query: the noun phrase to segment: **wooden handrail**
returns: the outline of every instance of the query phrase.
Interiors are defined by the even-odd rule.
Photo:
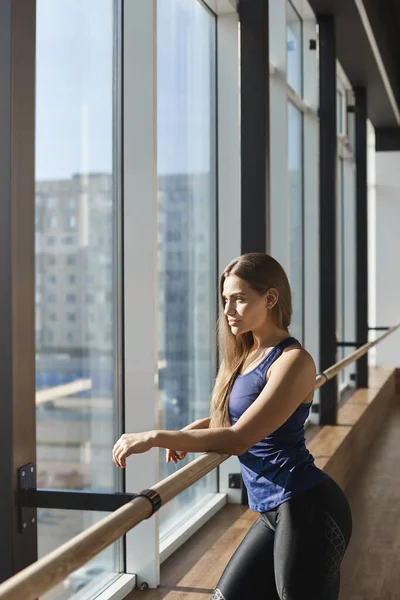
[[[142,521],[151,515],[152,509],[149,500],[139,496],[55,550],[18,573],[0,585],[0,600],[34,600],[51,589],[63,580],[71,573],[83,565]],[[230,456],[211,452],[202,455],[150,488],[160,495],[164,505],[226,460]],[[364,345],[316,377],[316,390],[350,364],[365,354],[374,346],[400,327],[400,323],[375,340]]]
[[[336,376],[341,371],[367,353],[370,349],[376,345],[386,337],[395,331],[400,327],[400,323],[385,332],[375,340],[367,343],[362,346],[348,356],[327,369],[317,376],[315,390],[321,387],[328,381]]]

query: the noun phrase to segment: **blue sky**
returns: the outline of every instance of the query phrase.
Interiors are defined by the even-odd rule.
[[[113,0],[37,0],[36,137],[36,179],[63,179],[83,170],[90,172],[111,172],[112,156]],[[210,69],[213,53],[213,19],[197,0],[159,0],[158,73],[158,173],[200,172],[209,171],[210,151]]]

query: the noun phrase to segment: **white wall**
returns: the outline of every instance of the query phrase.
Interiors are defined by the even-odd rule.
[[[375,218],[372,210],[370,210],[370,230],[372,234],[375,228],[375,234],[372,238],[375,244],[375,264],[371,265],[370,276],[374,276],[372,268],[375,268],[375,277],[370,282],[370,301],[375,308],[376,318],[376,326],[392,326],[400,322],[400,175],[400,152],[376,152],[376,178],[375,191],[376,195]],[[400,333],[398,330],[377,346],[376,355],[376,364],[394,367],[400,367]],[[370,322],[371,327],[375,324]]]

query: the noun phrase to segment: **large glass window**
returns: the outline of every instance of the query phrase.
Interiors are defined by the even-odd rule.
[[[118,2],[112,0],[37,0],[36,177],[36,375],[38,487],[114,492],[119,490],[119,476],[111,457],[111,450],[120,432],[115,425],[119,422],[119,383],[114,377],[119,345],[116,315],[118,300],[116,216],[118,212],[118,168],[117,139],[116,61],[119,55],[116,28],[119,19]],[[39,556],[43,556],[103,517],[103,513],[39,509],[38,514],[38,534]],[[67,599],[77,592],[87,593],[88,583],[93,594],[121,571],[121,543],[116,543],[97,556],[45,597]],[[100,260],[105,253],[108,261]]]
[[[287,79],[288,83],[299,96],[303,96],[303,67],[302,34],[302,22],[300,17],[297,12],[289,1],[287,1]]]
[[[289,277],[292,291],[293,313],[291,330],[294,336],[301,340],[303,339],[304,291],[304,244],[303,233],[304,229],[303,208],[303,114],[289,101],[288,106],[288,167],[289,189],[289,209],[290,227],[289,231],[290,241],[290,260]]]
[[[216,128],[216,24],[214,15],[198,0],[158,0],[158,192],[159,320],[159,342],[160,428],[180,429],[196,419],[209,416],[209,399],[215,375],[215,362],[216,280]],[[160,540],[165,539],[171,530],[180,525],[217,491],[217,472],[213,471],[160,510]],[[176,465],[165,462],[165,449],[160,449],[160,478],[165,477],[195,458],[197,454],[188,454],[185,459]]]
[[[344,178],[344,159],[338,156],[337,163],[337,191],[336,214],[336,291],[337,289],[336,306],[337,313],[336,322],[336,338],[339,343],[345,341],[345,273],[344,266],[345,254],[344,231]],[[339,390],[345,381],[345,369],[338,374]],[[344,358],[346,354],[345,348],[338,347],[338,360]]]

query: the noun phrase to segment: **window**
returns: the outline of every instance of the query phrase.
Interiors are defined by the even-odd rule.
[[[215,377],[215,366],[212,360],[214,339],[211,333],[215,326],[216,314],[215,282],[217,278],[216,269],[216,199],[215,195],[216,177],[215,150],[216,138],[215,47],[216,25],[215,17],[197,0],[158,0],[158,161],[159,337],[159,358],[166,358],[166,366],[162,371],[162,388],[160,392],[160,427],[167,429],[180,429],[195,419],[209,414],[208,400]],[[216,472],[210,474],[181,494],[160,511],[160,539],[164,540],[170,531],[182,523],[202,505],[217,488]],[[165,464],[165,450],[160,449],[160,477],[163,478],[196,457],[190,453],[180,465]],[[208,302],[199,302],[198,296],[200,291],[207,294]],[[211,332],[206,342],[201,338],[205,331]]]
[[[289,194],[290,244],[290,259],[289,276],[292,292],[293,314],[291,329],[294,336],[301,340],[303,339],[304,289],[304,279],[303,222],[303,114],[289,101],[288,106],[288,160]]]
[[[76,217],[74,216],[70,216],[68,219],[68,228],[71,229],[76,229],[77,223]]]
[[[343,93],[339,90],[337,90],[337,133],[340,134],[344,133],[344,129],[343,110],[344,97]]]
[[[55,229],[57,226],[57,217],[55,216],[50,216],[47,221],[47,225],[48,229]]]
[[[303,96],[303,80],[302,37],[302,22],[297,12],[288,0],[287,5],[287,79],[288,83],[299,96]]]
[[[356,269],[356,201],[355,197],[356,183],[356,170],[353,152],[354,143],[352,127],[353,115],[351,120],[347,118],[347,102],[353,103],[352,97],[353,93],[350,83],[341,65],[337,62],[337,118],[338,122],[337,131],[338,135],[337,146],[338,155],[337,160],[337,186],[336,219],[336,300],[337,320],[336,335],[337,341],[346,341],[356,339],[356,325],[354,311],[347,309],[356,305],[356,282],[354,276]],[[338,376],[339,400],[345,388],[352,385],[351,376],[356,370],[356,366],[352,365],[342,371]],[[338,347],[337,360],[344,358],[354,350],[352,348]]]
[[[47,239],[47,244],[50,246],[55,245],[56,241],[56,238],[53,236],[49,236]]]
[[[96,241],[100,236],[110,240],[110,253],[121,246],[116,234],[120,210],[118,199],[120,163],[118,118],[120,43],[116,35],[120,28],[120,2],[113,0],[56,0],[37,0],[36,5],[36,198],[45,198],[40,207],[42,234],[54,237],[58,229],[65,235],[55,238],[46,261],[41,261],[37,247],[36,271],[45,280],[57,277],[58,320],[54,323],[49,311],[43,310],[41,297],[36,296],[36,385],[50,388],[83,379],[91,381],[91,387],[82,394],[71,396],[71,407],[50,411],[44,404],[37,414],[37,450],[41,487],[113,492],[121,491],[111,452],[119,426],[120,402],[114,369],[119,351],[115,342],[120,336],[114,334],[103,346],[107,358],[99,357],[98,349],[88,347],[86,336],[89,321],[86,293],[88,286],[83,266],[86,256],[90,268],[98,271],[98,289],[113,294],[113,306],[102,305],[103,316],[93,326],[102,340],[110,329],[115,334],[117,326],[113,307],[118,304],[116,289],[101,276],[105,268],[98,264],[98,255],[105,251]],[[111,582],[123,567],[122,541],[118,541],[97,556],[50,594],[52,598],[82,598],[89,593],[95,598],[99,585],[103,588],[108,575]],[[38,509],[38,554],[42,557],[104,517],[104,513]],[[74,242],[76,229],[83,232],[78,251],[65,253]],[[94,200],[99,193],[107,200],[108,208]],[[78,315],[80,325],[79,332],[72,331]],[[45,296],[45,301],[57,301],[55,296]],[[71,293],[72,282],[80,285]],[[84,394],[86,402],[76,402]]]

